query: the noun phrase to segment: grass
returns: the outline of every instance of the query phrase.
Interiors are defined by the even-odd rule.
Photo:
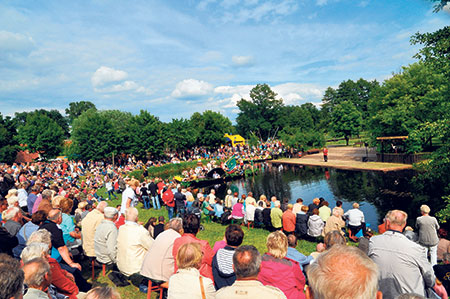
[[[205,229],[199,232],[197,236],[200,239],[207,240],[212,248],[215,242],[222,240],[224,236],[226,226],[217,223],[206,221],[203,216],[202,223]],[[254,245],[260,252],[262,254],[266,252],[266,239],[269,233],[269,232],[263,229],[249,229],[245,226],[241,226],[245,234],[243,242],[243,245]],[[168,220],[168,214],[164,206],[159,210],[150,209],[149,211],[142,208],[141,202],[137,207],[139,211],[139,221],[145,223],[151,217],[156,217],[163,216]],[[146,294],[139,291],[139,289],[132,285],[125,287],[117,288],[118,292],[121,294],[122,298],[131,299],[146,298]],[[304,254],[308,255],[316,249],[316,243],[302,240],[298,244],[297,249]],[[109,285],[115,287],[109,278],[102,276],[100,271],[96,271],[96,276],[95,285]],[[108,201],[109,206],[115,206],[121,203],[121,194],[118,194],[118,199]],[[91,273],[90,265],[83,266],[83,271],[86,277],[90,277]],[[104,198],[108,198],[103,187],[97,192]],[[156,298],[156,293],[152,293],[152,298]]]

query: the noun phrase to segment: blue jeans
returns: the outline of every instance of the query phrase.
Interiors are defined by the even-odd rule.
[[[150,209],[150,203],[149,196],[142,196],[143,201],[144,205],[145,210],[146,209]]]
[[[174,214],[174,207],[171,207],[167,206],[168,214],[168,218],[171,219],[173,218]]]
[[[180,217],[182,218],[185,214],[185,209],[184,207],[181,207],[177,208],[177,215],[175,216]]]
[[[152,201],[153,207],[154,209],[158,209],[159,211],[160,207],[161,209],[160,204],[158,196],[152,196]]]
[[[115,198],[116,200],[117,198],[117,197],[114,193],[114,189],[110,190],[107,191],[107,192],[109,200],[111,200],[111,193]]]

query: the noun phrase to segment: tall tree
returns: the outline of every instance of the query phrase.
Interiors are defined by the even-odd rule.
[[[132,142],[132,134],[138,134],[138,132],[131,132],[130,127],[133,117],[133,116],[130,112],[126,112],[118,110],[103,110],[98,113],[110,121],[112,127],[111,148],[110,147],[111,153],[117,154],[121,154],[123,153],[127,154],[131,152]]]
[[[69,123],[72,124],[75,119],[79,117],[82,113],[90,109],[92,109],[97,110],[95,105],[92,102],[88,101],[80,101],[78,102],[73,102],[69,103],[69,108],[64,109],[66,114],[67,114],[69,119]]]
[[[130,132],[131,145],[130,152],[139,158],[144,159],[148,156],[159,156],[163,153],[164,147],[163,124],[158,118],[152,115],[147,111],[141,110],[139,115],[134,116],[131,120],[129,134]]]
[[[181,118],[182,119],[172,119],[172,121],[164,125],[165,128],[164,133],[165,147],[170,150],[174,150],[176,151],[188,149],[194,147],[198,137],[197,132],[192,125],[190,120]]]
[[[15,122],[8,116],[4,118],[0,112],[0,163],[6,163],[10,164],[13,163],[16,157],[18,146],[18,144],[15,137],[17,133],[16,126]]]
[[[53,120],[60,126],[64,133],[64,137],[67,138],[70,136],[69,131],[69,127],[67,121],[67,120],[59,111],[55,109],[49,110],[41,109],[30,112],[17,112],[16,111],[14,120],[17,124],[17,126],[20,126],[26,123],[26,120],[29,114],[37,114],[44,115],[48,117]]]
[[[344,136],[347,146],[349,143],[349,139],[352,135],[356,135],[360,133],[362,119],[361,114],[357,109],[353,103],[349,101],[344,101],[343,103],[337,104],[333,111],[332,116],[332,127],[335,133],[339,135],[339,134]]]
[[[261,138],[265,140],[270,137],[274,136],[278,130],[282,128],[283,124],[280,118],[283,105],[282,99],[276,99],[277,94],[271,90],[267,84],[257,84],[250,92],[250,101],[242,99],[237,103],[237,105],[240,111],[236,119],[238,131],[244,136],[248,136],[249,132],[253,132]]]
[[[72,139],[75,152],[81,160],[100,160],[110,156],[114,152],[113,141],[113,126],[111,120],[105,115],[92,109],[82,113],[79,117],[75,119],[72,125]]]
[[[27,115],[25,123],[18,127],[18,132],[17,139],[24,147],[32,152],[38,152],[45,158],[49,158],[54,157],[60,153],[62,149],[62,145],[64,138],[64,132],[60,125],[54,120],[45,114],[37,113],[31,113]]]
[[[233,133],[233,127],[231,121],[225,116],[218,112],[207,110],[201,114],[197,112],[191,116],[191,122],[193,127],[196,128],[198,136],[197,145],[213,147],[221,145],[225,141],[224,136],[225,133]]]

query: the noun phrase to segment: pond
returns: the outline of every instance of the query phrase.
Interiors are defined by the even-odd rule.
[[[401,209],[408,213],[408,225],[414,226],[416,217],[420,216],[419,211],[420,204],[429,204],[432,216],[441,202],[438,195],[432,193],[418,196],[412,180],[414,172],[410,170],[393,172],[353,171],[315,167],[289,166],[278,167],[268,165],[259,175],[242,179],[228,183],[226,187],[230,188],[234,184],[239,190],[239,194],[246,194],[251,190],[257,199],[262,193],[269,197],[275,195],[280,200],[295,203],[297,198],[301,197],[306,205],[311,204],[314,197],[322,197],[330,203],[330,208],[334,207],[337,200],[343,201],[343,207],[345,211],[352,208],[352,202],[358,202],[365,215],[366,221],[372,229],[377,230],[377,226],[382,222],[385,215],[390,209]],[[219,190],[219,196],[223,199],[226,190],[225,186]]]

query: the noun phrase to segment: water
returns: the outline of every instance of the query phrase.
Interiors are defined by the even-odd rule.
[[[262,193],[269,198],[274,195],[280,200],[295,203],[297,198],[301,197],[306,205],[311,204],[314,197],[322,197],[329,202],[329,207],[334,208],[337,199],[343,201],[343,207],[345,211],[352,208],[353,202],[358,202],[365,215],[366,221],[372,229],[377,230],[377,226],[382,222],[385,215],[390,209],[401,209],[408,213],[408,225],[414,226],[416,217],[420,216],[419,209],[421,204],[428,204],[434,213],[440,206],[441,200],[437,194],[423,194],[419,195],[412,181],[413,171],[390,172],[386,173],[367,171],[352,171],[314,167],[290,166],[285,165],[282,170],[278,167],[268,167],[259,175],[228,183],[227,188],[234,184],[239,190],[239,194],[246,194],[251,190],[257,200]],[[225,186],[219,190],[219,196],[224,198],[226,190]]]

